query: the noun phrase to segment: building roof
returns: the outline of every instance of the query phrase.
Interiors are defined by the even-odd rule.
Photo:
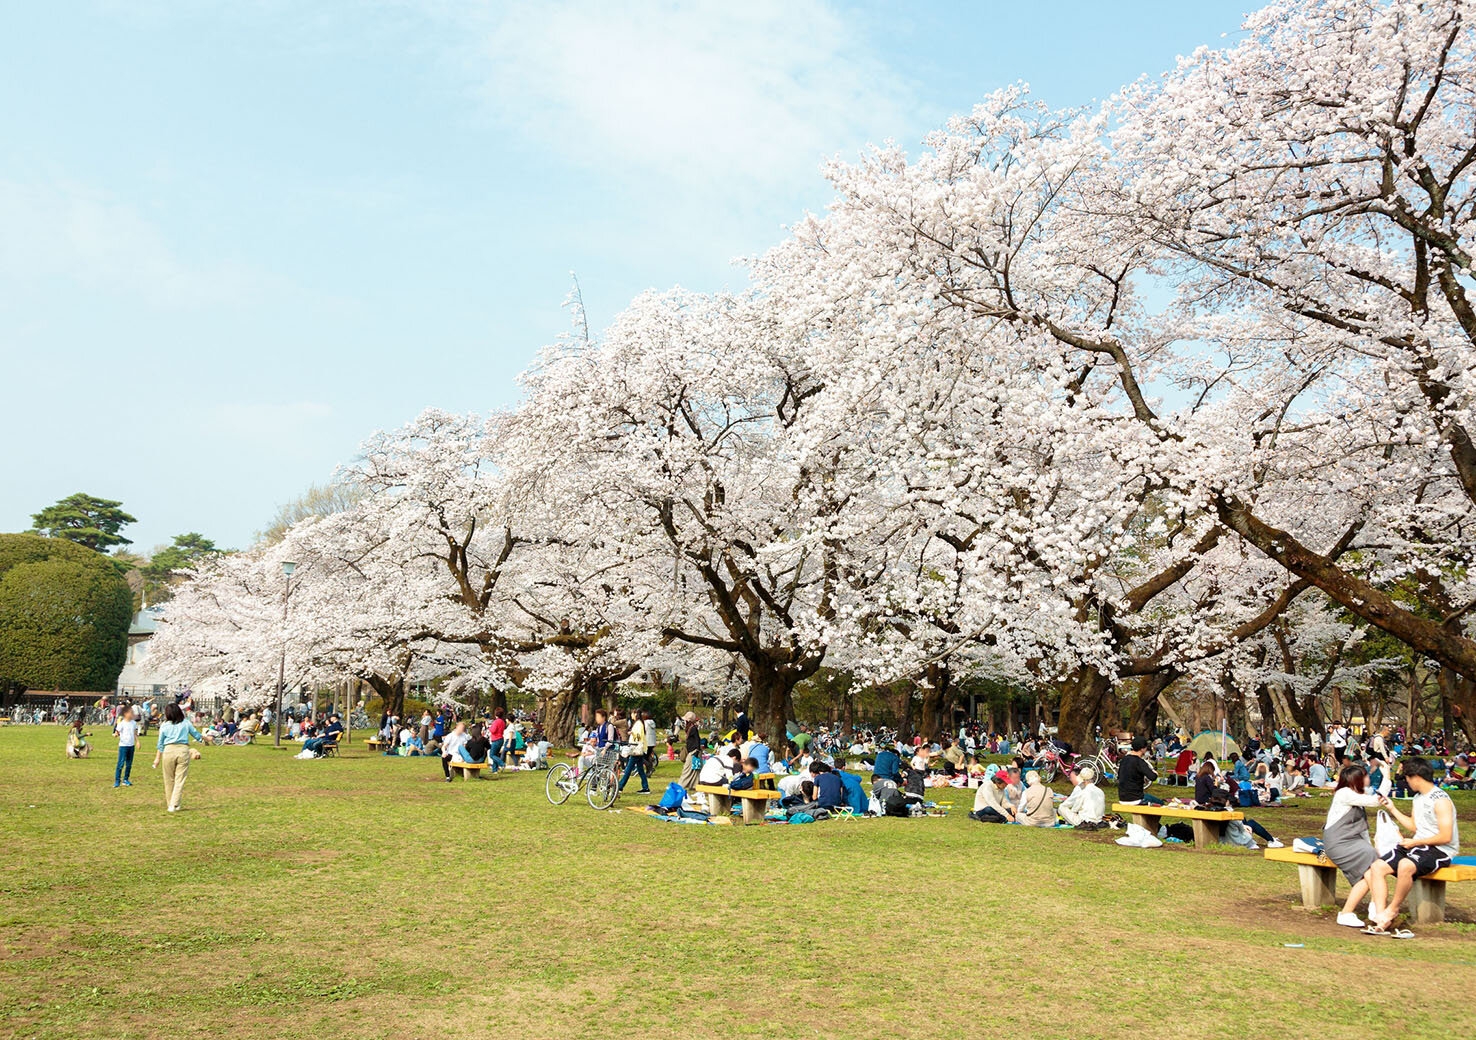
[[[150,607],[146,606],[135,615],[129,629],[129,636],[147,636],[155,633],[164,609],[160,607]]]

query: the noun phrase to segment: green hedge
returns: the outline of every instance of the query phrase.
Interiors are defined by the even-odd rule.
[[[132,596],[119,567],[109,557],[69,541],[26,534],[0,534],[0,683],[17,682],[36,690],[113,691],[127,655],[127,635],[132,615]]]

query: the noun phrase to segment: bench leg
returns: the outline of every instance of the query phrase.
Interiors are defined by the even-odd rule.
[[[710,793],[707,795],[709,815],[715,818],[727,818],[731,810],[731,799],[727,796]]]
[[[1298,864],[1301,900],[1304,907],[1310,909],[1337,904],[1336,895],[1336,884],[1337,872],[1335,868],[1312,865]]]
[[[1157,822],[1157,817],[1153,817],[1139,813],[1130,813],[1132,823],[1142,827],[1151,833],[1156,835],[1158,825]]]
[[[741,799],[742,807],[742,816],[744,824],[764,824],[765,802],[759,799],[745,798]]]
[[[1407,900],[1409,912],[1412,922],[1418,924],[1435,924],[1442,923],[1445,917],[1446,885],[1444,881],[1416,879]]]
[[[1218,843],[1219,837],[1218,831],[1213,821],[1198,819],[1192,819],[1191,821],[1196,849],[1205,849]]]

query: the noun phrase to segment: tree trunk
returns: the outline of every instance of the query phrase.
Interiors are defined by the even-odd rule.
[[[1173,668],[1163,670],[1141,677],[1137,700],[1128,728],[1135,735],[1149,736],[1157,730],[1160,698],[1179,676],[1179,672]]]
[[[381,713],[403,717],[405,696],[405,682],[403,677],[393,680],[388,680],[376,674],[367,677],[365,680],[380,697],[382,702]]]
[[[1442,668],[1439,673],[1439,683],[1445,718],[1446,739],[1448,746],[1454,744],[1452,728],[1457,724],[1464,731],[1468,740],[1476,742],[1476,683],[1454,674],[1451,669]]]
[[[787,723],[787,710],[795,680],[777,669],[756,666],[750,663],[749,672],[749,717],[756,730],[766,734],[770,741],[782,741],[786,739]]]
[[[949,693],[949,673],[947,667],[935,663],[928,666],[925,675],[926,683],[921,688],[920,718],[919,731],[926,740],[935,740],[940,736],[942,728],[941,719],[943,709]]]
[[[572,746],[576,741],[577,729],[586,681],[577,674],[567,687],[540,697],[539,710],[545,736],[552,745],[562,747]]]
[[[1089,667],[1078,671],[1074,677],[1063,685],[1058,718],[1059,737],[1077,750],[1096,745],[1093,729],[1099,717],[1108,686],[1108,679],[1095,668]]]
[[[1299,699],[1294,692],[1289,690],[1287,694],[1287,699],[1295,717],[1297,725],[1306,734],[1313,730],[1320,730],[1324,729],[1320,718],[1315,693],[1308,693]]]
[[[1256,688],[1256,695],[1261,717],[1261,725],[1263,740],[1266,732],[1278,728],[1276,712],[1273,698],[1268,683],[1259,683]]]

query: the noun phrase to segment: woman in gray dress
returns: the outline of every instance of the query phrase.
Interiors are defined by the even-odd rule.
[[[1367,790],[1368,777],[1364,766],[1350,762],[1341,767],[1323,833],[1323,852],[1343,873],[1352,887],[1344,906],[1337,919],[1339,925],[1362,928],[1364,924],[1356,912],[1358,905],[1370,893],[1365,875],[1376,857],[1369,833],[1366,808],[1380,804],[1381,798],[1376,792]]]

